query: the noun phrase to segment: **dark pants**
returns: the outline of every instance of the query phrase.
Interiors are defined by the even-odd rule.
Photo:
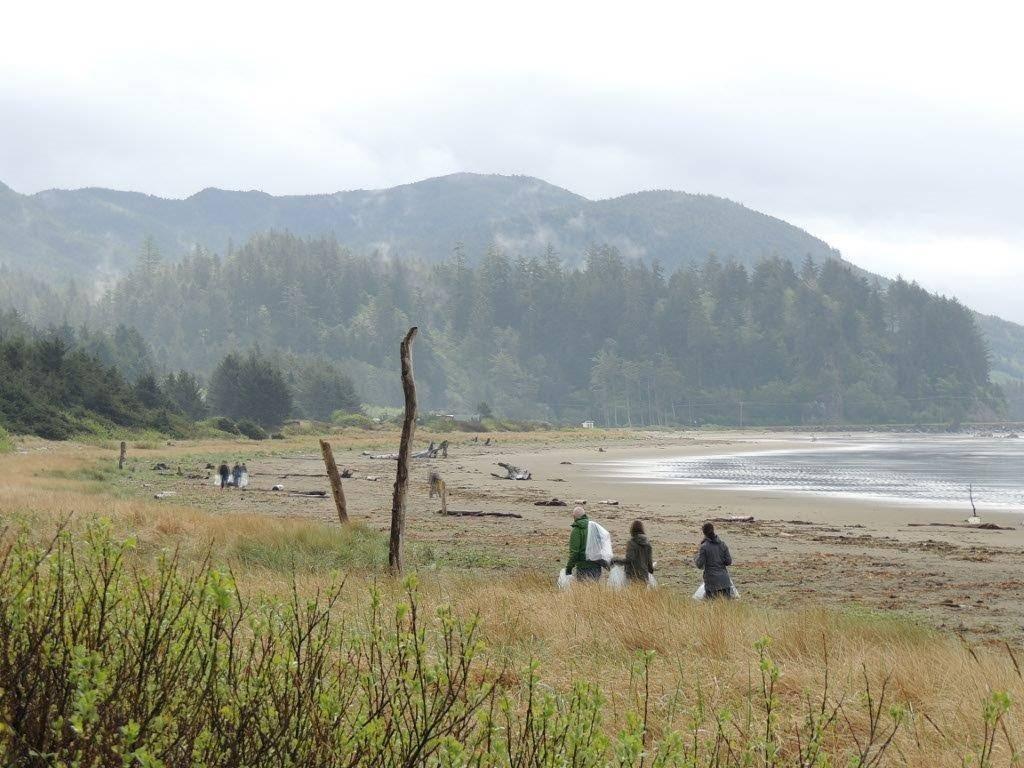
[[[575,576],[578,581],[596,581],[600,579],[602,569],[599,567],[577,567],[575,570]]]
[[[705,588],[705,600],[724,599],[732,599],[731,588],[717,589],[711,589]]]

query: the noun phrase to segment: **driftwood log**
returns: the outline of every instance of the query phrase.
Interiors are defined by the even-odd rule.
[[[500,479],[521,480],[529,480],[533,477],[529,469],[520,468],[505,462],[497,462],[496,464],[506,470],[506,475],[503,476],[495,473],[491,473],[493,477]]]
[[[334,458],[332,448],[326,440],[320,440],[319,442],[339,520],[342,525],[349,523],[347,512],[347,505],[341,481],[341,477]]]
[[[418,329],[415,325],[409,329],[400,345],[401,375],[405,405],[403,424],[394,489],[389,544],[389,568],[393,574],[400,574],[402,571],[403,541],[406,505],[406,493],[408,482],[408,461],[414,436],[417,407],[416,393],[411,354],[411,346]]]
[[[411,453],[409,458],[414,459],[437,458],[440,453],[442,458],[448,458],[448,442],[447,440],[436,446],[432,440],[427,449],[415,453]],[[375,460],[399,460],[399,453],[374,454],[364,451],[362,455]]]
[[[522,515],[518,513],[508,512],[465,511],[455,510],[451,510],[447,512],[447,516],[468,517],[484,517],[511,518],[522,519]]]

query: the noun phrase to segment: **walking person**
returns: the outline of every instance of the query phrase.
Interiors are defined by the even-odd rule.
[[[732,598],[732,580],[727,568],[732,565],[732,558],[728,547],[716,533],[712,522],[706,522],[702,529],[704,537],[694,561],[696,567],[703,570],[703,576],[705,591],[704,599],[709,600],[721,597]]]
[[[241,488],[242,472],[242,468],[240,464],[236,462],[231,471],[233,485],[237,488]]]
[[[226,463],[222,463],[218,468],[218,472],[220,480],[220,487],[223,491],[228,485],[231,471],[229,467]]]
[[[648,584],[654,572],[653,551],[641,520],[635,520],[630,527],[630,539],[627,545],[625,558],[613,560],[614,564],[623,566],[628,584]]]
[[[566,575],[571,575],[575,572],[576,579],[583,581],[596,581],[600,579],[602,568],[606,566],[604,562],[587,560],[586,553],[587,540],[590,521],[583,507],[577,505],[573,511],[573,519],[569,543],[569,558],[565,570]]]

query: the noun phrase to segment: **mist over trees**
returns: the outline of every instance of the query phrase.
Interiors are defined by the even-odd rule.
[[[956,301],[931,294],[902,279],[880,287],[837,260],[818,265],[808,259],[799,269],[782,259],[764,259],[752,268],[711,256],[700,266],[666,273],[658,266],[626,258],[610,247],[592,247],[580,267],[566,267],[555,253],[513,259],[493,247],[473,266],[460,248],[443,264],[431,265],[354,254],[330,239],[305,240],[282,233],[256,237],[223,259],[199,249],[174,264],[149,256],[94,304],[82,302],[79,320],[92,328],[135,328],[148,343],[160,370],[190,370],[209,377],[228,354],[258,346],[292,362],[285,377],[301,414],[323,419],[337,402],[398,403],[395,344],[410,324],[420,324],[423,342],[417,351],[417,378],[426,407],[469,413],[485,401],[498,416],[572,421],[593,418],[604,424],[711,423],[776,423],[956,421],[974,410],[1002,408],[1001,392],[990,383],[987,350],[972,313]],[[222,397],[211,375],[209,401],[214,413],[235,413]],[[336,376],[351,376],[358,393],[348,392]]]

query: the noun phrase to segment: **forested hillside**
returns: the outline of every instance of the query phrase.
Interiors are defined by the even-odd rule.
[[[426,407],[471,413],[484,401],[502,416],[574,421],[592,417],[604,424],[701,423],[775,423],[955,421],[972,411],[1000,408],[1000,394],[990,383],[986,349],[972,313],[956,301],[934,296],[911,283],[896,281],[882,289],[835,260],[796,269],[783,259],[765,259],[752,268],[711,258],[698,267],[668,272],[625,258],[613,247],[591,248],[582,267],[567,267],[555,256],[513,259],[492,248],[475,268],[463,251],[435,266],[356,255],[328,239],[304,240],[288,234],[255,237],[224,261],[200,250],[174,264],[147,257],[95,305],[52,295],[35,303],[72,308],[71,322],[92,327],[136,327],[151,346],[156,364],[166,370],[193,369],[208,374],[226,353],[256,346],[294,356],[295,361],[331,360],[354,379],[363,402],[396,403],[401,399],[395,370],[397,342],[411,323],[423,328],[416,350],[417,378]]]
[[[809,254],[818,263],[837,254],[826,243],[791,225],[718,197],[663,191],[644,192],[595,202],[535,178],[468,174],[456,174],[383,190],[341,192],[323,195],[275,197],[259,192],[240,192],[206,189],[184,200],[170,200],[142,194],[101,189],[54,190],[23,196],[0,184],[0,265],[31,269],[37,275],[59,276],[76,275],[88,285],[131,267],[141,242],[149,236],[163,253],[174,259],[199,244],[221,254],[252,236],[275,228],[306,236],[333,236],[360,253],[379,253],[430,262],[446,260],[455,242],[465,243],[468,259],[476,259],[495,243],[511,253],[541,253],[550,246],[571,260],[595,242],[615,245],[625,256],[658,260],[669,268],[701,261],[711,252],[750,266],[763,257],[777,255],[798,264]]]

